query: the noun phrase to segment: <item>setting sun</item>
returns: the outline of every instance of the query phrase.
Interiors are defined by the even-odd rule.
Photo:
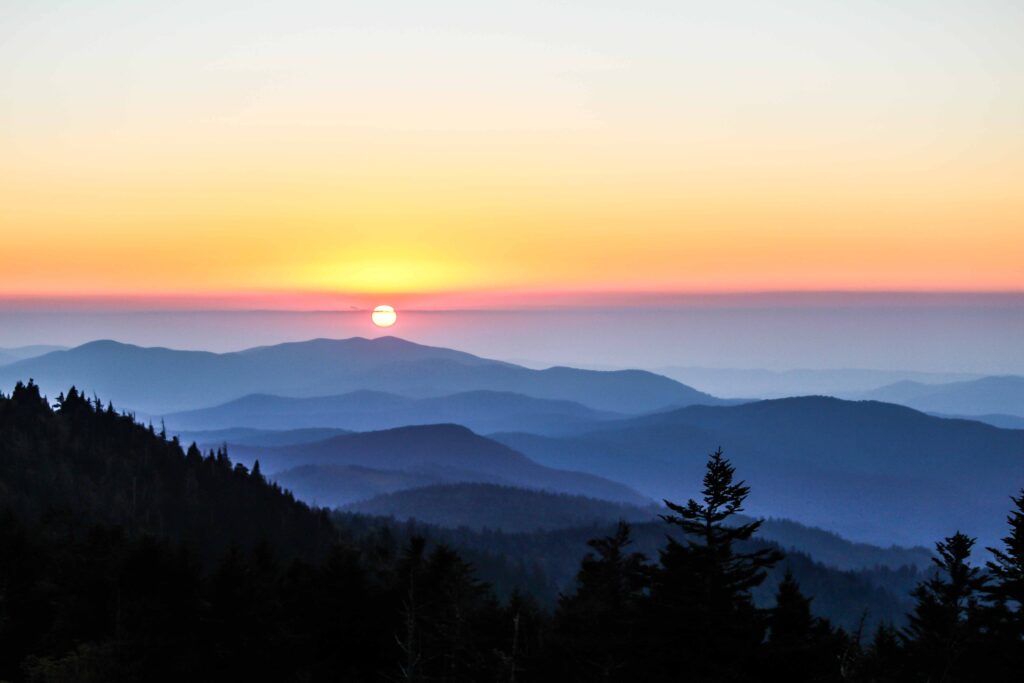
[[[397,314],[392,306],[384,305],[380,305],[375,308],[371,314],[371,318],[374,324],[379,327],[385,328],[393,326],[397,320]]]

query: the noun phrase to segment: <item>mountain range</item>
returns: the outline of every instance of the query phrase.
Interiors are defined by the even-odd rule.
[[[9,364],[26,359],[65,349],[65,347],[50,345],[30,345],[26,346],[7,348],[0,348],[0,366]]]
[[[984,416],[988,415],[990,419],[997,419],[1001,416],[1010,416],[1024,418],[1024,376],[1007,375],[985,377],[967,381],[938,384],[905,381],[884,386],[863,394],[861,398],[905,405],[925,412],[949,415]]]
[[[288,430],[300,428],[339,428],[354,431],[371,431],[410,425],[458,423],[480,433],[517,430],[540,434],[561,434],[585,428],[596,428],[602,421],[625,417],[621,414],[597,411],[572,401],[534,398],[520,394],[492,391],[474,391],[429,398],[412,398],[381,392],[364,390],[342,395],[307,398],[291,398],[261,394],[249,395],[215,407],[169,414],[164,419],[171,430],[211,430],[237,427]]]
[[[289,488],[301,498],[321,506],[336,507],[378,494],[401,489],[440,483],[470,482],[499,484],[567,493],[639,505],[649,505],[649,499],[621,484],[590,474],[542,466],[510,448],[457,425],[407,426],[383,431],[345,434],[317,442],[273,447],[229,445],[232,458],[251,467],[258,459],[262,471]]]
[[[811,395],[826,395],[838,397],[853,397],[886,385],[907,381],[934,384],[978,379],[981,375],[966,373],[945,373],[855,368],[774,370],[755,368],[720,368],[671,366],[659,368],[653,371],[718,396],[767,399]]]
[[[685,500],[694,495],[706,454],[720,444],[754,489],[748,504],[751,514],[793,519],[873,544],[927,545],[959,528],[980,537],[980,546],[997,541],[1007,499],[1024,485],[1024,431],[998,429],[975,421],[939,418],[889,403],[809,397],[750,402],[724,401],[667,378],[643,371],[534,370],[457,351],[383,337],[378,339],[312,340],[220,354],[141,347],[101,341],[0,366],[0,384],[34,377],[52,397],[72,384],[158,423],[161,415],[172,433],[208,445],[228,443],[233,456],[251,465],[258,457],[262,468],[310,501],[336,506],[408,488],[472,482],[548,490],[645,506],[652,499]],[[969,406],[1011,416],[1020,378],[986,378],[944,385],[899,385],[886,395],[892,401],[920,402],[927,411],[967,415]]]
[[[720,445],[752,488],[748,511],[755,515],[784,517],[835,531],[846,537],[879,544],[926,545],[959,529],[980,537],[979,545],[997,543],[1007,502],[1024,484],[1024,431],[1004,430],[973,421],[936,418],[902,406],[873,402],[852,402],[822,396],[763,401],[730,407],[696,406],[619,421],[576,436],[550,437],[527,434],[499,434],[491,436],[545,465],[589,472],[624,483],[649,496],[679,501],[694,496],[707,453]]]
[[[98,341],[20,361],[0,367],[0,386],[34,378],[44,391],[55,396],[71,384],[140,414],[157,415],[215,405],[251,394],[264,393],[294,397],[313,397],[369,390],[422,398],[482,390],[522,394],[535,398],[578,402],[594,410],[637,414],[672,406],[719,403],[723,401],[663,376],[641,370],[598,371],[559,367],[535,370],[458,351],[417,344],[393,337],[357,338],[341,340],[319,339],[224,353],[147,348],[110,341]]]

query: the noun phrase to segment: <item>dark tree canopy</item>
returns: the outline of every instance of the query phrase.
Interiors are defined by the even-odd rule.
[[[233,464],[224,449],[206,454],[101,403],[72,388],[50,405],[31,381],[0,397],[0,681],[43,683],[151,682],[193,680],[250,681],[638,682],[689,681],[1016,681],[1024,661],[1024,630],[1021,625],[1022,503],[1017,497],[1004,547],[995,550],[986,574],[969,562],[973,540],[959,533],[938,544],[935,571],[914,590],[915,607],[904,630],[882,626],[867,643],[815,614],[816,602],[789,572],[774,587],[765,577],[782,553],[753,540],[761,522],[734,523],[750,490],[719,451],[709,456],[701,498],[681,505],[666,502],[668,536],[654,563],[636,550],[627,524],[582,544],[575,584],[564,589],[552,612],[524,591],[514,590],[501,601],[455,544],[405,531],[394,522],[357,535],[344,519],[300,503],[261,473]],[[504,565],[505,581],[522,586],[544,585],[524,556],[518,572]],[[754,602],[752,591],[776,591],[770,605]],[[473,556],[494,570],[496,558],[478,552]],[[528,547],[523,534],[500,541]]]
[[[742,511],[749,489],[743,481],[735,481],[735,469],[719,449],[709,456],[704,477],[701,501],[690,499],[685,506],[665,501],[671,513],[663,516],[663,520],[682,531],[681,539],[669,535],[652,586],[652,608],[657,627],[656,647],[670,654],[670,669],[687,665],[698,679],[712,680],[721,675],[739,680],[749,676],[755,652],[765,635],[766,613],[754,606],[750,591],[766,579],[766,570],[781,559],[781,553],[771,548],[744,552],[737,548],[738,543],[749,540],[761,525],[760,521],[730,525],[731,517]]]
[[[970,673],[968,657],[980,638],[981,609],[979,601],[987,581],[979,568],[968,563],[975,540],[959,532],[936,544],[935,575],[917,587],[913,594],[917,603],[910,617],[910,623],[905,634],[911,656],[915,659],[917,668],[928,670],[930,679],[940,681],[961,680]]]

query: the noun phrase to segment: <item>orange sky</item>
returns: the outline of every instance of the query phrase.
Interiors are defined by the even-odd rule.
[[[1024,92],[1019,88],[1024,52],[1012,29],[1024,16],[1012,3],[922,3],[900,9],[868,2],[855,13],[804,2],[769,10],[754,2],[720,11],[688,3],[590,11],[583,3],[486,11],[453,1],[421,15],[414,6],[336,10],[334,3],[305,2],[302,13],[261,5],[191,3],[147,13],[127,2],[58,7],[43,3],[8,9],[0,21],[0,297],[232,297],[259,305],[318,308],[324,301],[367,302],[398,293],[455,293],[441,299],[486,305],[491,292],[854,290],[1024,291]]]

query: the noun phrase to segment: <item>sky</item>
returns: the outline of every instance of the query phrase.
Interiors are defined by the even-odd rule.
[[[1024,7],[1015,2],[588,2],[155,2],[8,0],[0,6],[0,295],[7,297],[260,297],[302,308],[304,297],[448,293],[486,307],[492,292],[867,290],[1023,290],[1024,281],[1024,87]]]
[[[589,343],[585,359],[594,364],[669,358],[679,335],[756,337],[782,324],[767,348],[803,349],[778,356],[761,345],[713,343],[690,353],[716,365],[907,364],[1012,370],[1021,362],[1004,335],[1016,332],[1024,294],[1024,4],[983,0],[635,2],[424,2],[4,0],[0,10],[0,343],[73,343],[97,335],[221,349],[315,332],[334,337],[367,330],[342,315],[296,326],[225,316],[190,334],[178,324],[191,311],[353,311],[388,303],[407,313],[400,328],[418,339],[559,359]],[[434,313],[458,314],[477,323],[411,324]],[[873,353],[839,352],[856,337]],[[532,312],[529,321],[496,313]],[[882,342],[896,324],[904,336]]]

